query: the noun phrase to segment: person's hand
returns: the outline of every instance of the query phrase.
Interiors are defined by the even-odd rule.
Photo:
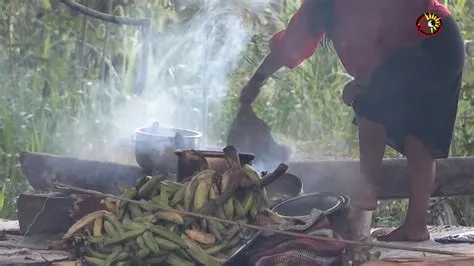
[[[360,84],[356,79],[354,79],[345,85],[342,95],[342,99],[345,104],[351,107],[353,103],[355,98],[364,91],[365,86]]]
[[[260,82],[254,81],[251,79],[242,90],[240,96],[239,100],[242,105],[250,105],[256,98],[260,92],[262,85]]]

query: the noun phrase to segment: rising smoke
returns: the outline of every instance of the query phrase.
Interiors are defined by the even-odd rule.
[[[153,98],[166,96],[174,98],[175,111],[172,125],[202,131],[205,137],[209,126],[207,121],[208,113],[217,111],[219,103],[228,90],[228,76],[241,60],[241,56],[249,41],[249,35],[237,14],[235,6],[229,3],[223,6],[221,1],[206,1],[205,7],[198,12],[185,26],[174,30],[163,36],[158,36],[153,43],[153,56],[150,63],[147,97]]]
[[[261,11],[269,5],[268,0],[250,1],[233,1],[203,0],[203,5],[197,13],[183,25],[173,26],[162,34],[155,29],[151,28],[150,55],[148,62],[148,77],[145,92],[139,97],[131,97],[119,108],[111,111],[114,117],[113,126],[107,141],[109,145],[115,148],[121,145],[129,148],[123,152],[130,154],[133,160],[133,151],[131,139],[135,129],[139,127],[146,127],[157,121],[162,125],[166,125],[201,131],[205,137],[212,126],[208,121],[208,117],[218,115],[221,99],[229,90],[229,75],[242,59],[242,55],[250,40],[250,34],[249,29],[245,27],[240,16],[242,10],[253,12]],[[72,141],[68,140],[66,144],[69,149],[82,151],[78,152],[72,151],[74,155],[82,157],[90,157],[83,144],[79,144],[75,147],[71,146]],[[117,160],[113,152],[107,151],[100,152],[94,150],[93,158],[103,160]],[[83,130],[85,134],[90,134],[90,126],[82,127],[80,122],[74,127],[78,132]],[[211,144],[214,140],[204,140]]]

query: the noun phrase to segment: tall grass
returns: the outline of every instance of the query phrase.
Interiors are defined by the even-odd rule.
[[[54,11],[42,5],[50,1],[3,1],[2,19],[0,40],[2,45],[0,49],[0,81],[2,92],[0,100],[0,179],[5,186],[0,197],[6,199],[0,207],[2,217],[15,217],[16,197],[28,187],[19,168],[18,156],[20,151],[32,151],[65,154],[82,153],[77,149],[67,150],[74,145],[63,145],[66,141],[74,140],[77,147],[83,147],[83,153],[95,154],[86,150],[94,149],[99,150],[104,147],[102,138],[84,139],[81,131],[95,132],[99,136],[109,126],[108,111],[112,103],[126,96],[121,92],[100,89],[98,65],[100,57],[100,49],[97,42],[97,25],[88,25],[86,32],[89,38],[82,42],[80,38],[82,21],[79,15],[72,19],[69,11],[58,6]],[[133,45],[129,43],[132,38],[128,38],[122,50],[133,55]],[[85,75],[82,77],[78,66],[81,59],[83,55]],[[124,72],[120,80],[127,80],[129,73]],[[81,50],[84,46],[86,53],[81,56]],[[128,91],[126,87],[119,87],[124,92]],[[125,53],[126,58],[131,56]]]

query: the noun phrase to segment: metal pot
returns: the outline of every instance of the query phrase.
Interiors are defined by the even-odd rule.
[[[273,210],[281,215],[285,216],[298,217],[303,217],[307,216],[311,213],[312,209],[317,209],[328,215],[336,213],[346,207],[349,202],[349,200],[346,196],[333,193],[322,193],[316,192],[312,193],[304,194],[298,197],[292,198],[281,203],[274,207]]]
[[[220,174],[223,174],[227,168],[227,163],[224,157],[224,153],[219,151],[198,150],[197,152],[201,154],[205,158],[209,165],[209,168],[215,171]],[[177,179],[179,182],[193,175],[199,168],[197,162],[187,160],[183,155],[183,150],[177,150],[175,153],[178,159]],[[245,153],[239,153],[239,157],[242,165],[245,164],[251,164],[255,157],[253,154]]]
[[[170,168],[166,170],[176,170],[177,160],[176,156],[172,153],[177,149],[197,149],[199,146],[199,142],[202,136],[203,135],[199,132],[191,130],[168,127],[160,127],[158,123],[154,123],[151,127],[145,127],[136,129],[133,139],[135,143],[135,157],[136,161],[147,173],[151,173],[158,165],[166,168]]]

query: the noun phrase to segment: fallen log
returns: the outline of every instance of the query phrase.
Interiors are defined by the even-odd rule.
[[[325,192],[342,193],[348,195],[349,197],[355,193],[355,189],[364,185],[359,176],[359,162],[355,160],[326,160],[322,161],[295,161],[286,163],[289,167],[288,172],[298,176],[303,180],[305,192]],[[474,157],[454,157],[456,158],[441,159],[436,161],[437,174],[433,191],[433,196],[474,195]],[[408,171],[405,159],[384,159],[381,169],[381,178],[378,185],[379,191],[379,200],[390,199],[409,198],[409,186]]]
[[[48,189],[50,181],[68,184],[87,189],[91,189],[105,193],[117,194],[118,192],[114,186],[115,183],[130,185],[135,185],[137,179],[144,174],[140,167],[107,162],[92,161],[40,153],[23,152],[20,156],[21,167],[29,182],[36,189]],[[359,163],[355,160],[323,160],[319,161],[291,161],[286,163],[289,167],[288,172],[300,177],[304,182],[304,192],[325,192],[342,193],[351,196],[357,186],[364,186],[359,177]],[[433,191],[433,196],[474,195],[474,157],[457,157],[437,160],[437,173],[435,185]],[[379,199],[388,199],[407,198],[409,194],[409,187],[406,162],[404,159],[385,159],[382,165],[379,189]]]
[[[84,160],[76,158],[39,153],[24,152],[20,154],[20,161],[22,170],[31,186],[35,189],[42,190],[49,190],[51,182],[58,182],[72,185],[86,189],[96,190],[104,193],[117,194],[119,193],[114,184],[121,184],[134,186],[137,179],[144,175],[140,167],[100,161]]]

